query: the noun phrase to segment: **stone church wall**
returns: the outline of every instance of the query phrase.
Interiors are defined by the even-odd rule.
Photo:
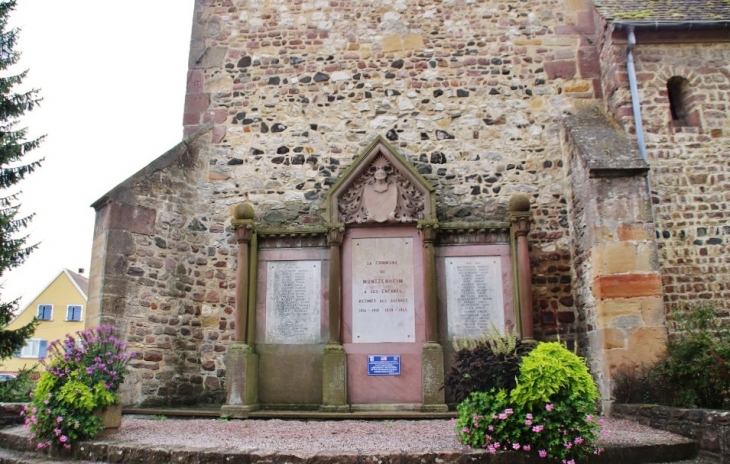
[[[561,115],[573,111],[576,102],[599,97],[597,55],[590,39],[594,28],[588,2],[387,1],[327,2],[313,0],[298,2],[257,2],[203,1],[197,5],[184,124],[188,133],[207,123],[214,124],[211,168],[221,180],[214,201],[219,203],[248,198],[256,208],[258,222],[273,227],[321,223],[326,191],[364,146],[378,134],[384,135],[437,187],[439,219],[464,221],[505,218],[508,197],[517,192],[528,193],[534,200],[535,227],[531,235],[535,304],[549,324],[537,327],[538,333],[555,334],[558,319],[568,333],[575,319],[565,192],[566,182],[559,138]]]
[[[90,320],[117,323],[140,356],[134,363],[124,404],[165,405],[224,402],[225,356],[233,338],[237,243],[230,225],[230,207],[246,199],[254,206],[256,227],[279,229],[324,225],[327,191],[375,136],[383,135],[434,188],[439,221],[506,221],[508,200],[520,192],[530,197],[533,222],[529,237],[536,338],[588,341],[596,315],[576,308],[587,299],[577,290],[591,243],[574,249],[572,238],[570,204],[574,201],[567,154],[574,149],[562,134],[565,115],[587,112],[610,89],[610,111],[619,115],[621,91],[601,85],[593,15],[588,0],[536,0],[528,2],[464,0],[363,0],[357,1],[196,0],[184,121],[186,140],[98,201],[89,310]],[[624,85],[616,65],[616,87]],[[612,44],[604,53],[618,54]]]
[[[728,254],[730,243],[730,228],[728,224],[730,196],[730,176],[728,158],[730,147],[730,126],[727,115],[730,98],[730,41],[726,35],[704,31],[673,31],[665,33],[638,32],[634,56],[637,74],[648,160],[651,166],[651,183],[665,305],[668,311],[706,304],[727,312],[730,307],[730,261]],[[626,66],[626,31],[613,31],[601,48],[601,60],[605,74],[603,87],[609,111],[625,129],[635,144],[635,134]],[[685,101],[689,115],[685,122],[672,121],[666,82],[675,75],[689,81]]]

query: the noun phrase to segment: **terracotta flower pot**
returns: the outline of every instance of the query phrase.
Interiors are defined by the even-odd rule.
[[[122,405],[120,404],[113,404],[99,410],[95,410],[93,414],[97,417],[102,418],[103,422],[104,429],[118,429],[121,423]]]

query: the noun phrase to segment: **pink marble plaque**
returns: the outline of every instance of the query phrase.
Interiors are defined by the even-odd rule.
[[[415,326],[413,246],[413,239],[406,237],[396,238],[361,238],[352,240],[352,343],[415,342]]]

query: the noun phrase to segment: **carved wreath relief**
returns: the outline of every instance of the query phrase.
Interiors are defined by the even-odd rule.
[[[339,199],[338,206],[340,221],[345,223],[392,222],[407,222],[416,221],[424,218],[425,201],[424,196],[408,179],[392,166],[391,162],[384,156],[380,155],[375,158],[367,170],[359,177]]]

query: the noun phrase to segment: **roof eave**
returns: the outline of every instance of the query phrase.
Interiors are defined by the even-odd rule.
[[[614,19],[612,21],[614,25],[614,30],[632,29],[645,31],[650,30],[715,30],[730,29],[730,20],[697,20],[679,21],[657,20],[652,21],[646,20],[626,20]]]

